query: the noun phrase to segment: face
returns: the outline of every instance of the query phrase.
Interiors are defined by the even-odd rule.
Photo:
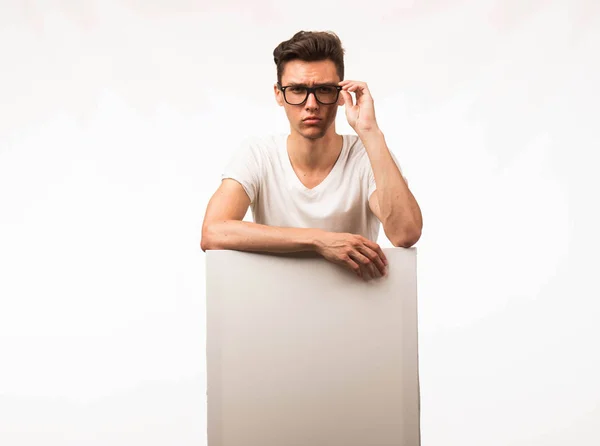
[[[284,107],[292,132],[296,132],[308,139],[318,139],[323,137],[329,132],[335,132],[334,124],[338,107],[344,104],[341,94],[335,104],[325,105],[318,102],[312,92],[304,103],[297,105],[291,105],[286,102],[282,91],[274,86],[276,99],[279,105]],[[337,85],[341,80],[336,71],[335,64],[330,60],[308,62],[299,60],[293,60],[286,63],[281,79],[281,85],[285,87],[294,84],[299,84],[310,87],[317,85]],[[318,121],[304,121],[309,117],[318,117]]]

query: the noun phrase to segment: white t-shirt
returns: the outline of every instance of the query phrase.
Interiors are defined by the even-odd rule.
[[[380,221],[370,209],[368,199],[376,189],[375,181],[369,158],[360,138],[356,135],[343,135],[343,147],[335,165],[324,180],[314,188],[310,189],[303,185],[293,169],[287,151],[287,134],[278,134],[265,137],[254,137],[245,139],[226,167],[221,176],[222,179],[231,178],[240,183],[250,199],[254,223],[280,227],[317,228],[332,232],[344,232],[358,234],[376,242],[379,234]],[[400,170],[398,162],[392,153],[394,161]]]

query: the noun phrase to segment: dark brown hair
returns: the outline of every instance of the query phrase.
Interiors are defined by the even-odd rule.
[[[273,52],[274,60],[277,67],[277,79],[279,83],[285,67],[286,62],[297,59],[309,62],[312,61],[330,60],[334,62],[339,79],[344,80],[344,50],[338,36],[334,33],[330,31],[323,32],[299,31],[289,40],[283,42],[278,45]]]

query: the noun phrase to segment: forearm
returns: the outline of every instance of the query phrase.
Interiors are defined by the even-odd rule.
[[[360,135],[370,160],[377,187],[376,191],[382,222],[386,235],[396,245],[405,245],[409,246],[415,243],[420,236],[422,228],[422,217],[419,205],[407,185],[399,169],[393,159],[386,144],[383,133],[378,130],[367,132]]]
[[[209,224],[203,231],[201,244],[202,250],[233,250],[257,252],[283,253],[309,251],[317,252],[317,239],[322,230],[309,228],[289,228],[268,226],[244,221],[230,220],[227,221]]]

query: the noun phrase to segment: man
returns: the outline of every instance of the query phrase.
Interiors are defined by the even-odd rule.
[[[313,251],[330,261],[348,268],[364,279],[376,278],[386,274],[387,259],[376,242],[381,222],[387,237],[395,247],[410,247],[420,239],[422,227],[421,211],[385,141],[384,136],[376,122],[373,99],[365,82],[344,80],[343,48],[339,39],[333,32],[301,32],[277,46],[273,53],[277,69],[277,82],[274,86],[275,100],[283,107],[290,123],[290,135],[248,139],[230,162],[222,176],[222,183],[209,202],[203,223],[201,246],[202,250],[219,249],[277,253]],[[349,124],[358,135],[338,135],[334,127],[337,108],[343,104]],[[255,223],[241,221],[251,205]]]

